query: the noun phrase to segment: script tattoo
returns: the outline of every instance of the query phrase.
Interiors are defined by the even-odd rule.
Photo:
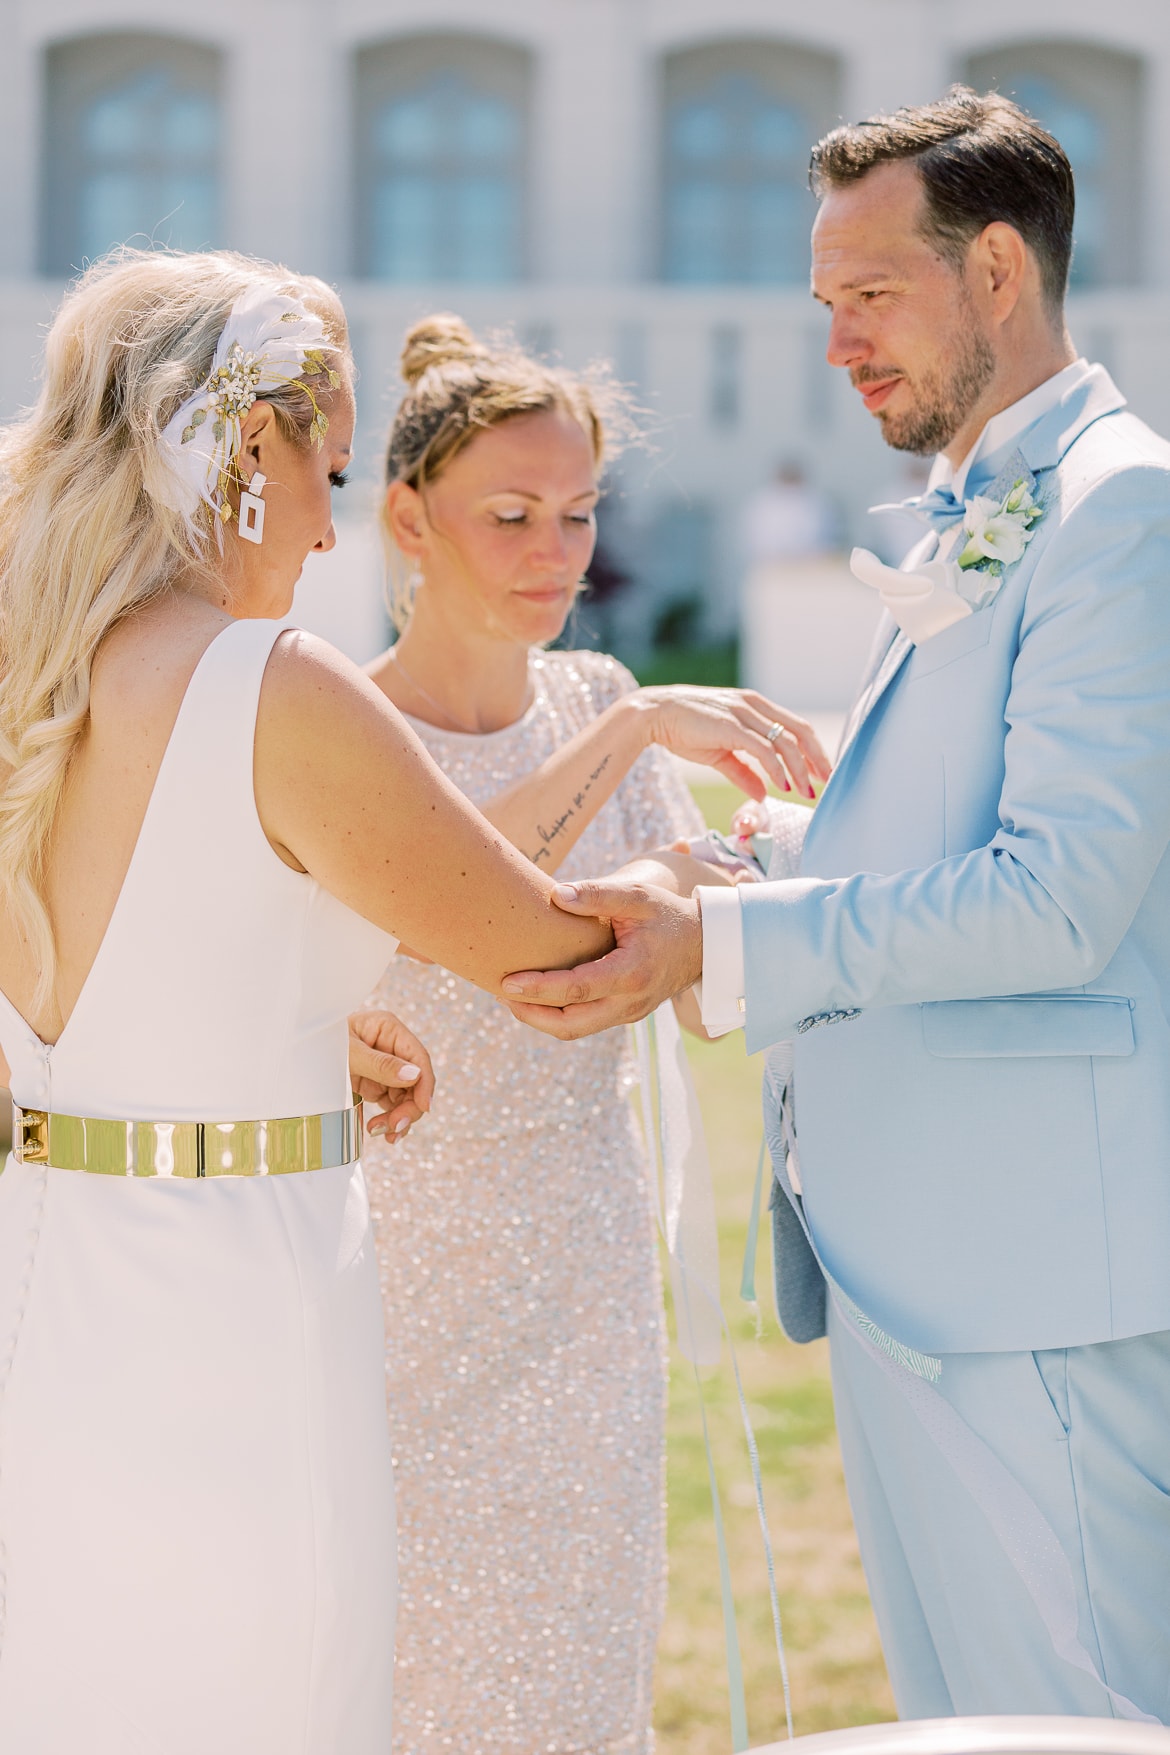
[[[612,754],[606,754],[591,772],[581,789],[573,794],[572,801],[549,825],[537,823],[537,829],[542,845],[534,855],[534,862],[538,864],[552,857],[553,844],[564,832],[567,826],[581,811],[587,796],[611,762]]]

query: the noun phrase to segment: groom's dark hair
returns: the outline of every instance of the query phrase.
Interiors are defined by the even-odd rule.
[[[926,235],[948,261],[961,268],[971,241],[991,222],[1005,222],[1017,230],[1037,258],[1046,302],[1054,313],[1060,312],[1067,289],[1075,206],[1074,176],[1067,156],[1055,137],[1018,106],[994,91],[983,95],[957,84],[936,102],[836,128],[816,144],[811,157],[810,184],[815,194],[858,181],[879,165],[904,160],[915,160],[923,184],[926,202]]]

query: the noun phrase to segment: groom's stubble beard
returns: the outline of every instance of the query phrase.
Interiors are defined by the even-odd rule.
[[[932,371],[908,381],[915,394],[914,406],[901,413],[878,413],[883,439],[893,449],[926,457],[942,452],[962,428],[994,376],[997,362],[989,340],[979,325],[973,303],[966,288],[961,285],[955,326],[942,353],[948,369]],[[872,372],[875,381],[889,373]],[[872,376],[866,372],[861,382]]]

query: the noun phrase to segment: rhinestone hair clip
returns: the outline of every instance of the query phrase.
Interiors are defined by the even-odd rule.
[[[322,377],[335,389],[343,382],[325,356],[331,351],[321,319],[293,298],[262,287],[250,289],[235,302],[219,338],[208,379],[178,408],[159,436],[160,455],[165,466],[156,495],[182,516],[197,547],[202,539],[200,508],[210,507],[218,542],[222,545],[222,529],[234,516],[228,490],[241,484],[238,471],[242,420],[258,398],[292,384],[308,397],[314,410],[309,439],[320,450],[329,424],[308,377]]]

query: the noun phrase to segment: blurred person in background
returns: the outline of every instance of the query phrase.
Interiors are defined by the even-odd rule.
[[[370,1003],[406,1017],[432,1050],[439,1087],[425,1125],[367,1159],[388,1328],[387,1372],[400,1525],[400,1613],[395,1688],[395,1749],[646,1751],[651,1747],[652,1676],[665,1579],[663,1306],[644,1143],[628,1098],[633,1076],[623,1029],[568,1047],[522,1027],[502,1008],[447,969],[398,956]],[[617,387],[552,369],[511,346],[481,344],[456,317],[434,316],[410,330],[401,353],[405,392],[389,437],[384,525],[389,540],[396,644],[368,668],[451,780],[544,872],[611,870],[650,848],[701,834],[704,825],[669,749],[762,792],[736,752],[751,752],[778,785],[808,794],[828,766],[808,728],[757,695],[686,687],[642,689],[618,662],[602,653],[544,651],[563,629],[590,561],[608,425],[612,444],[626,421]]]
[[[802,465],[789,460],[778,467],[771,480],[748,497],[742,509],[741,547],[745,566],[739,604],[739,679],[770,697],[790,700],[807,712],[838,714],[847,701],[871,636],[872,605],[848,577],[839,552],[838,516],[832,499],[809,481]],[[860,617],[860,635],[853,625]]]
[[[789,459],[778,466],[772,478],[746,500],[743,518],[743,544],[747,565],[752,571],[832,553],[839,545],[839,518],[830,497],[809,481],[801,463]]]

